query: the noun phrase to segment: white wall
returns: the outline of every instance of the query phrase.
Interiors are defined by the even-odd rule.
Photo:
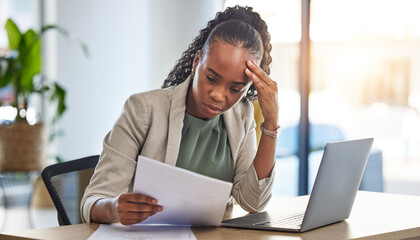
[[[150,36],[152,40],[152,49],[151,60],[152,66],[151,70],[154,81],[151,86],[154,88],[159,88],[170,71],[182,54],[197,35],[199,31],[206,26],[208,21],[213,19],[218,11],[222,11],[224,0],[159,0],[152,1],[151,8],[152,15],[151,20],[152,31]]]
[[[86,58],[76,44],[59,36],[57,49],[57,80],[67,88],[67,99],[68,109],[59,125],[65,135],[57,140],[58,154],[67,160],[93,154],[99,154],[102,149],[102,140],[105,135],[112,127],[119,115],[125,100],[133,93],[159,88],[175,62],[191,41],[215,14],[223,8],[223,0],[145,0],[141,1],[135,0],[74,0],[70,1],[57,1],[57,23],[76,35],[89,46],[91,58]]]

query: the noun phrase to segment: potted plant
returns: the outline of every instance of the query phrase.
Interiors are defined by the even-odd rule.
[[[51,25],[43,26],[38,34],[32,28],[23,33],[19,29],[15,23],[9,18],[5,25],[10,47],[0,57],[0,88],[9,87],[13,93],[9,103],[16,113],[16,117],[11,121],[7,121],[0,123],[0,170],[5,171],[22,171],[41,170],[43,166],[43,162],[46,157],[46,151],[47,139],[44,128],[44,124],[42,120],[31,118],[31,109],[28,109],[32,96],[37,94],[49,98],[49,102],[56,104],[54,116],[52,120],[52,126],[62,116],[66,109],[65,101],[66,93],[65,89],[59,84],[48,80],[42,73],[41,37],[46,32],[53,29],[57,31],[65,36],[77,41],[86,55],[88,55],[86,46],[75,38],[64,29],[55,25]]]

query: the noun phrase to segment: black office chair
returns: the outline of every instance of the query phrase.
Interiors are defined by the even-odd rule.
[[[57,210],[58,216],[58,221],[60,226],[65,225],[69,225],[79,223],[81,222],[79,214],[80,199],[87,185],[80,186],[78,179],[79,173],[84,170],[90,170],[88,174],[90,178],[99,160],[99,154],[70,161],[54,164],[47,167],[42,171],[42,178],[53,202]],[[61,190],[58,191],[55,185],[61,184]],[[76,187],[83,191],[70,191]],[[59,181],[58,175],[62,176],[66,176]],[[70,202],[67,208],[65,202]],[[66,200],[63,203],[62,199]],[[64,197],[60,197],[61,194]],[[69,201],[71,197],[72,201]]]

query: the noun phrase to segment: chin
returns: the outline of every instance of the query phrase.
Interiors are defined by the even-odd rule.
[[[207,111],[207,109],[205,106],[202,113],[204,113],[202,114],[206,116],[206,118],[213,118],[218,116],[222,114],[224,112],[222,111],[218,111],[217,113],[215,112],[211,112]]]

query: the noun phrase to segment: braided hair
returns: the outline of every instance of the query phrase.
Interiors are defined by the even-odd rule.
[[[272,60],[270,54],[272,47],[270,41],[271,37],[267,29],[267,26],[258,13],[253,11],[253,7],[242,7],[237,5],[233,7],[229,7],[223,12],[218,12],[213,20],[209,21],[206,28],[200,30],[199,34],[193,41],[182,55],[173,68],[164,82],[161,88],[165,88],[178,85],[186,80],[191,73],[194,59],[199,50],[205,51],[209,44],[215,39],[220,39],[236,46],[243,47],[248,50],[249,50],[251,54],[261,55],[257,57],[261,59],[260,66],[268,75],[271,71],[269,66]],[[262,54],[255,51],[255,45],[248,41],[255,42],[255,38],[247,39],[237,39],[229,40],[234,33],[219,31],[219,33],[215,33],[210,36],[213,31],[220,23],[228,22],[233,22],[228,20],[239,20],[234,22],[236,23],[239,21],[244,23],[254,29],[253,31],[258,33],[260,39],[259,44],[262,42],[263,50]],[[257,96],[257,92],[253,83],[248,90],[246,97],[247,100],[252,101],[256,100]],[[237,38],[236,34],[233,38]]]

